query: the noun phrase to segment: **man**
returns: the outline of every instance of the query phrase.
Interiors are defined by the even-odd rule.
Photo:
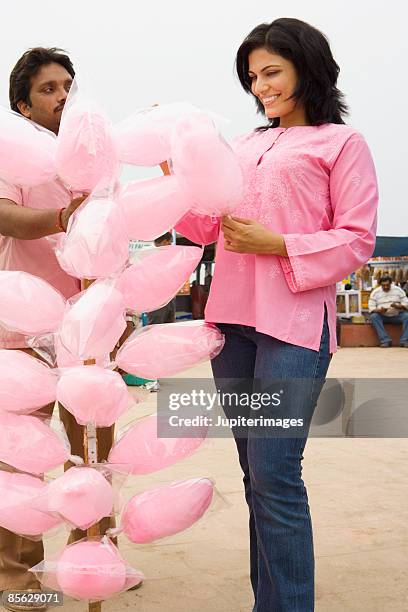
[[[46,237],[66,230],[69,218],[86,197],[86,194],[71,192],[59,179],[30,189],[20,188],[0,179],[0,270],[18,270],[27,272],[43,278],[68,298],[80,291],[80,283],[61,269],[55,256],[51,242]],[[75,73],[70,58],[57,48],[35,48],[26,52],[18,61],[11,74],[9,95],[11,108],[36,124],[37,128],[46,131],[51,138],[57,135],[64,105]],[[40,585],[28,569],[42,560],[44,552],[42,542],[34,542],[0,528],[0,591],[38,589]],[[71,444],[72,455],[83,455],[83,428],[78,425],[71,414],[61,407],[60,414]],[[0,327],[0,349],[21,349],[33,354],[27,346],[25,337]],[[112,442],[112,428],[98,430],[98,460],[106,459]],[[40,610],[46,606],[29,604],[24,610]],[[48,415],[52,414],[53,404],[41,409]],[[5,604],[8,610],[20,610],[19,606]],[[13,470],[10,466],[0,463],[0,469]],[[82,537],[82,532],[72,534],[71,539]]]
[[[400,346],[408,349],[408,298],[404,291],[399,287],[392,284],[392,280],[390,276],[384,276],[380,278],[379,287],[375,288],[370,295],[369,302],[370,320],[376,331],[382,348],[386,348],[392,346],[392,341],[384,327],[384,322],[395,324],[402,324],[402,333],[400,339]]]

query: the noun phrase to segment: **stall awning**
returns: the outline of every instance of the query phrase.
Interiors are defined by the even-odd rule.
[[[372,257],[391,257],[408,256],[408,237],[399,237],[381,236],[377,236],[375,250]]]

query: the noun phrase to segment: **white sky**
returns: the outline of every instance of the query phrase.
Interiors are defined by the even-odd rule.
[[[90,75],[93,89],[113,120],[125,117],[134,109],[156,103],[184,100],[215,111],[232,120],[225,133],[228,137],[247,131],[259,124],[261,118],[255,115],[253,101],[241,90],[233,69],[235,52],[243,38],[255,25],[281,17],[298,17],[319,28],[329,37],[334,55],[341,68],[339,86],[345,92],[351,111],[348,121],[364,134],[371,148],[376,165],[380,184],[379,235],[408,235],[408,209],[405,182],[408,175],[408,134],[406,113],[408,92],[408,39],[406,31],[408,4],[405,0],[288,0],[281,2],[266,0],[206,0],[202,2],[191,0],[144,0],[71,0],[67,2],[21,0],[14,3],[2,3],[2,19],[0,81],[0,104],[8,106],[8,76],[17,59],[30,46],[60,46],[68,51],[78,72]]]

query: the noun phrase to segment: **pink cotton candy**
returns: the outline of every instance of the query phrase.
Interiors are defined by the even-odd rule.
[[[4,471],[0,471],[0,526],[14,533],[29,536],[38,536],[53,528],[62,522],[60,518],[54,517],[35,509],[31,506],[33,500],[46,491],[47,485],[40,479],[27,474],[13,473]]]
[[[59,334],[54,334],[54,347],[56,359],[56,365],[60,368],[68,368],[78,366],[82,366],[84,361],[77,356],[72,355],[61,343],[59,336]],[[101,357],[95,359],[95,365],[104,368],[109,366],[110,362],[110,355],[106,354],[105,356]]]
[[[69,458],[70,454],[60,437],[37,417],[0,412],[0,461],[12,466],[19,470],[38,475],[65,463]]]
[[[85,360],[105,356],[111,352],[126,328],[126,323],[124,315],[125,307],[121,293],[115,289],[112,283],[106,282],[98,282],[91,285],[67,310],[64,316],[59,332],[62,345],[72,356]]]
[[[121,269],[128,260],[129,242],[125,227],[122,210],[113,200],[101,198],[91,200],[79,211],[62,242],[56,252],[59,265],[69,274],[78,278],[99,278],[108,276]]]
[[[126,163],[142,166],[155,166],[168,159],[171,154],[171,135],[176,121],[182,116],[190,114],[196,110],[190,103],[173,103],[153,107],[136,112],[118,124],[114,128],[114,137],[118,147],[120,160]]]
[[[172,149],[172,167],[191,204],[190,209],[201,214],[221,215],[233,212],[243,199],[243,178],[238,159],[232,149],[219,133],[213,121],[204,113],[197,114],[184,117],[178,121],[173,134]]]
[[[53,134],[44,129],[18,114],[0,107],[0,177],[11,184],[23,187],[31,187],[52,181],[56,175],[55,157],[56,153],[56,140]]]
[[[114,495],[112,487],[105,477],[96,470],[97,469],[85,467],[72,467],[61,476],[57,478],[48,485],[47,491],[42,503],[42,510],[55,513],[76,527],[85,530],[103,518],[111,514],[114,501]]]
[[[15,350],[0,350],[0,410],[22,414],[28,414],[50,403],[55,401],[58,377],[56,373],[41,361],[21,351]]]
[[[73,191],[91,192],[96,186],[102,187],[109,186],[115,178],[118,168],[118,158],[116,146],[112,136],[110,123],[103,112],[97,106],[76,94],[67,101],[62,115],[60,128],[57,140],[56,163],[58,174]]]
[[[63,317],[66,303],[62,295],[43,279],[24,272],[14,271],[0,271],[0,324],[10,331],[15,331],[27,335],[39,335],[57,329]]]
[[[179,290],[195,269],[201,259],[203,252],[201,248],[172,245],[148,250],[141,253],[138,261],[121,273],[116,283],[116,287],[124,296],[126,307],[140,313],[153,311],[168,303]]]
[[[91,600],[104,600],[123,590],[126,583],[126,565],[117,548],[112,545],[106,545],[97,541],[83,541],[68,546],[63,552],[59,558],[56,577],[60,588],[64,594],[78,599]]]
[[[147,326],[134,332],[119,350],[116,356],[116,363],[122,369],[136,376],[151,379],[171,376],[206,360],[211,359],[218,355],[224,346],[224,338],[220,331],[214,325],[200,321],[186,322],[155,325]]]
[[[118,372],[113,371],[96,366],[81,366],[62,370],[57,389],[57,399],[66,409],[74,415],[76,420],[80,425],[93,424],[98,427],[110,427],[131,405],[132,399],[122,378]]]
[[[132,542],[140,544],[149,543],[164,537],[173,535],[190,527],[202,517],[210,505],[213,495],[213,482],[205,478],[194,478],[188,480],[176,482],[170,485],[160,486],[136,495],[129,500],[124,509],[121,521],[122,526],[126,534]]]
[[[191,202],[181,189],[178,180],[175,176],[164,176],[147,180],[129,182],[123,186],[117,197],[117,201],[123,211],[128,235],[130,238],[148,241],[153,240],[172,228],[187,212],[191,206]]]
[[[143,419],[128,430],[112,448],[109,455],[108,462],[115,465],[119,471],[138,475],[156,472],[192,455],[201,445],[205,439],[207,432],[207,428],[194,428],[194,437],[159,438],[157,431],[157,416],[153,415]]]

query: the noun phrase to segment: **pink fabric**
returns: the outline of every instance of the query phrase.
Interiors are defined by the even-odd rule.
[[[327,306],[330,335],[330,352],[336,352],[336,283],[367,261],[373,253],[375,243],[378,194],[375,170],[368,146],[361,135],[350,126],[327,124],[320,126],[299,126],[287,129],[276,128],[239,137],[233,145],[244,171],[245,198],[234,216],[256,220],[273,230],[283,234],[289,257],[232,253],[225,250],[219,219],[187,213],[176,226],[176,230],[198,244],[208,244],[218,239],[215,273],[205,314],[207,322],[244,324],[286,342],[315,350],[319,349],[325,302]]]
[[[24,271],[40,277],[48,282],[62,293],[67,298],[72,296],[80,290],[80,284],[78,280],[66,274],[58,264],[53,248],[53,243],[58,235],[35,240],[20,240],[0,235],[0,270]],[[5,198],[14,201],[17,205],[40,209],[66,207],[75,196],[58,180],[31,188],[19,188],[0,179],[0,198]],[[7,331],[0,326],[0,348],[22,348],[27,346],[25,337],[19,334]],[[39,308],[39,304],[33,304],[32,308]]]

